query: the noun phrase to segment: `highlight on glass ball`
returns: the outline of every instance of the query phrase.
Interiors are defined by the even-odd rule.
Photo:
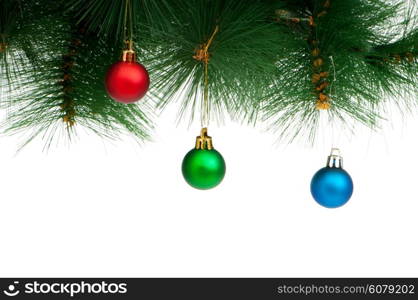
[[[129,42],[128,49],[123,51],[122,60],[113,64],[107,72],[105,80],[105,85],[108,95],[115,101],[127,104],[135,102],[144,97],[148,90],[150,83],[149,74],[144,66],[136,61],[136,55],[133,49],[132,42]]]
[[[225,162],[221,154],[213,148],[211,137],[207,136],[207,129],[203,128],[200,136],[196,137],[196,147],[187,153],[182,162],[182,172],[184,178],[189,185],[197,189],[205,190],[213,188],[220,184],[225,176],[226,168]]]
[[[313,177],[311,183],[311,194],[317,203],[327,208],[335,208],[340,207],[347,203],[351,197],[353,192],[353,182],[350,175],[343,169],[343,159],[340,155],[339,149],[333,148],[331,154],[328,158],[326,167],[319,170]]]

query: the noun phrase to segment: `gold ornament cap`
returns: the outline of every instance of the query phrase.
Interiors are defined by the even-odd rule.
[[[128,39],[125,43],[127,44],[127,49],[123,50],[122,55],[122,59],[120,59],[124,62],[135,62],[136,60],[136,54],[134,50],[133,49],[133,41],[129,40]]]
[[[200,136],[197,136],[196,139],[196,144],[195,148],[199,150],[212,150],[213,148],[212,139],[211,137],[207,135],[207,128],[203,128],[202,127]]]

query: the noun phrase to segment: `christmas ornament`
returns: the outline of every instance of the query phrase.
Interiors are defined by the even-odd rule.
[[[343,168],[343,160],[339,153],[339,149],[333,148],[328,158],[326,167],[319,170],[313,177],[311,183],[311,193],[315,200],[321,205],[328,208],[334,208],[339,207],[348,202],[353,192],[353,183],[350,176]]]
[[[137,101],[145,95],[149,87],[150,82],[149,75],[145,67],[136,61],[136,56],[132,46],[132,42],[130,40],[128,49],[123,51],[122,60],[112,65],[109,69],[106,75],[105,84],[108,95],[117,102],[126,103],[132,103]]]
[[[213,148],[211,137],[207,135],[207,128],[203,128],[201,131],[201,135],[196,138],[196,147],[187,153],[182,162],[182,171],[184,178],[188,184],[195,188],[204,190],[213,188],[214,187],[221,183],[225,175],[226,167],[225,162],[221,154]]]
[[[196,147],[187,153],[182,164],[182,172],[185,179],[192,187],[203,190],[212,188],[218,185],[224,178],[226,169],[225,162],[221,154],[213,148],[211,137],[207,135],[207,127],[209,123],[210,110],[209,95],[209,61],[210,57],[209,48],[219,30],[219,26],[217,25],[210,36],[208,41],[201,44],[195,49],[195,53],[192,57],[203,64],[203,94],[201,106],[201,127],[202,125],[201,135],[196,138]]]

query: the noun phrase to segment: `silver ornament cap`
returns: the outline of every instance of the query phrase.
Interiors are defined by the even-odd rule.
[[[333,148],[332,147],[331,152],[327,159],[326,167],[335,168],[343,168],[343,157],[341,156],[341,152],[339,148]]]

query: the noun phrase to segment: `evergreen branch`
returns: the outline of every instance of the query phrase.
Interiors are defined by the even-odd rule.
[[[171,21],[170,31],[162,32],[154,32],[153,39],[158,39],[158,48],[148,65],[151,71],[157,74],[153,84],[153,90],[157,93],[164,95],[159,104],[159,108],[164,108],[167,104],[182,99],[179,114],[179,119],[184,118],[186,113],[190,112],[190,121],[194,119],[194,114],[201,111],[201,96],[204,89],[204,65],[195,59],[197,49],[208,40],[214,29],[219,25],[219,30],[212,42],[210,52],[210,80],[208,86],[211,108],[210,119],[220,121],[227,112],[232,118],[242,113],[249,113],[258,105],[256,102],[266,82],[266,78],[276,70],[274,64],[277,55],[279,36],[273,24],[265,22],[270,13],[270,6],[260,1],[245,2],[237,0],[192,0],[190,1],[176,1],[175,7],[170,9],[175,15],[168,14],[166,18]]]
[[[127,105],[115,102],[107,96],[104,88],[103,79],[108,67],[119,59],[118,54],[121,50],[100,39],[94,38],[73,24],[70,19],[64,17],[58,13],[55,18],[53,23],[50,17],[47,22],[56,29],[53,35],[47,35],[37,41],[36,51],[42,54],[36,67],[32,65],[20,79],[24,85],[24,89],[12,91],[9,95],[9,101],[4,104],[10,107],[8,117],[4,124],[5,132],[13,134],[23,132],[26,138],[22,146],[39,136],[45,140],[45,147],[48,148],[53,142],[64,134],[69,141],[76,133],[76,127],[83,127],[100,136],[112,139],[118,139],[122,133],[130,133],[137,137],[140,141],[149,138],[148,131],[152,127],[148,117],[145,112],[149,112],[149,105],[145,103],[137,105]],[[28,29],[26,38],[30,39],[32,33]],[[33,27],[34,32],[39,28]]]
[[[307,135],[310,140],[314,138],[319,118],[319,115],[311,101],[316,99],[321,108],[328,108],[327,101],[331,98],[332,104],[327,111],[330,120],[339,121],[350,128],[353,119],[372,128],[376,127],[380,119],[379,114],[386,95],[400,96],[404,91],[394,84],[401,82],[403,87],[411,83],[406,80],[405,73],[386,69],[378,69],[367,60],[364,52],[356,49],[372,49],[393,39],[384,31],[394,24],[390,21],[398,15],[400,4],[390,6],[382,1],[348,0],[322,0],[290,1],[282,0],[277,8],[288,12],[299,19],[312,17],[311,22],[278,22],[277,25],[280,30],[281,39],[279,52],[284,53],[279,59],[277,74],[269,92],[265,94],[263,104],[263,119],[269,121],[269,128],[282,131],[281,136],[291,140],[298,135]],[[316,87],[312,91],[311,83]]]
[[[68,12],[75,15],[78,20],[78,24],[83,24],[88,31],[109,39],[113,41],[122,41],[125,39],[126,27],[126,14],[125,9],[128,2],[132,5],[132,20],[134,20],[131,30],[132,34],[140,41],[142,36],[149,34],[148,29],[155,28],[162,30],[166,29],[169,24],[165,16],[166,11],[169,6],[166,0],[161,0],[157,1],[151,0],[115,0],[111,1],[107,0],[68,0],[66,7]]]
[[[149,108],[143,99],[139,105],[123,105],[108,98],[103,87],[103,78],[107,68],[118,59],[124,37],[129,32],[134,38],[138,55],[151,74],[151,95],[158,100],[158,109],[180,100],[179,119],[190,112],[190,123],[196,112],[201,112],[202,94],[206,90],[210,104],[210,118],[220,121],[224,115],[255,122],[260,119],[268,122],[268,127],[291,140],[302,134],[312,140],[315,136],[321,114],[318,109],[327,109],[324,113],[331,122],[338,121],[350,129],[354,120],[372,128],[377,127],[389,95],[403,111],[417,106],[416,96],[418,88],[418,20],[416,3],[398,0],[390,4],[383,0],[259,0],[253,1],[231,0],[136,0],[69,0],[63,13],[64,1],[34,0],[1,0],[0,5],[0,105],[9,108],[10,113],[4,125],[7,133],[26,132],[30,141],[38,136],[44,138],[48,147],[54,138],[63,135],[70,139],[77,134],[76,128],[83,127],[103,137],[116,138],[122,133],[131,133],[141,140],[147,138],[151,125],[145,113]],[[127,22],[127,5],[132,3],[132,22]],[[201,46],[211,39],[207,51]],[[210,68],[201,62],[210,58]],[[220,30],[211,38],[211,34],[218,25]],[[205,80],[209,71],[210,81]]]

